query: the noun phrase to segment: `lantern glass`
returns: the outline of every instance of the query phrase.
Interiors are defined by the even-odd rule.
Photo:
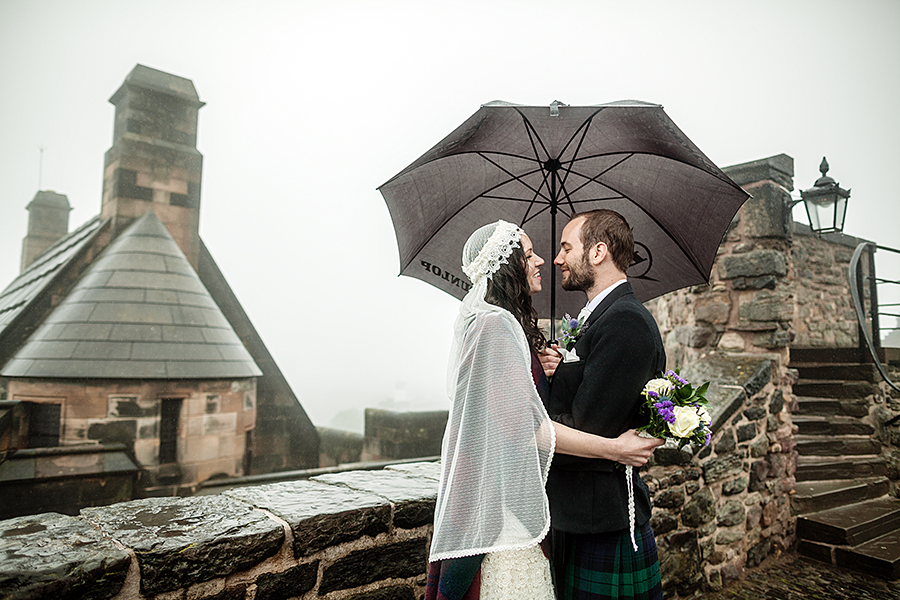
[[[808,195],[803,198],[812,231],[819,233],[840,232],[843,228],[847,202],[847,198],[834,192],[817,195]]]

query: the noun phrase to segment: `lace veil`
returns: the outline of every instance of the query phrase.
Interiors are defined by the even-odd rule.
[[[448,391],[452,404],[442,446],[442,475],[438,494],[430,561],[529,547],[538,543],[549,530],[549,509],[544,487],[555,445],[555,433],[535,387],[531,371],[531,351],[521,327],[511,313],[485,301],[488,280],[508,259],[514,247],[519,246],[522,230],[507,222],[499,221],[475,230],[463,249],[463,269],[474,285],[463,301],[455,326],[448,375]]]

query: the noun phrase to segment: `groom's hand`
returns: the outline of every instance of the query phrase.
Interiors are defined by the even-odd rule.
[[[551,347],[542,349],[538,356],[539,359],[545,373],[548,378],[552,377],[561,359],[561,355],[557,350],[558,346],[554,343]]]
[[[615,460],[622,464],[637,467],[643,466],[649,459],[655,449],[665,443],[664,440],[656,438],[646,438],[639,436],[635,429],[630,429],[616,438],[617,451],[619,455]]]

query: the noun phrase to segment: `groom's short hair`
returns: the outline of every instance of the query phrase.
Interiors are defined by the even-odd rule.
[[[581,241],[586,253],[598,243],[602,242],[606,244],[613,262],[621,272],[626,273],[633,261],[634,255],[634,242],[633,233],[629,225],[623,216],[616,212],[608,209],[599,209],[577,214],[572,218],[583,218],[584,222],[581,230]]]

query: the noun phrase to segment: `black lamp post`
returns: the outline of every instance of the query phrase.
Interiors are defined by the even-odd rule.
[[[805,205],[811,228],[816,234],[841,232],[844,224],[847,202],[850,196],[850,190],[845,190],[832,178],[826,175],[829,168],[827,161],[824,156],[819,168],[822,175],[811,188],[800,192],[801,198]]]

